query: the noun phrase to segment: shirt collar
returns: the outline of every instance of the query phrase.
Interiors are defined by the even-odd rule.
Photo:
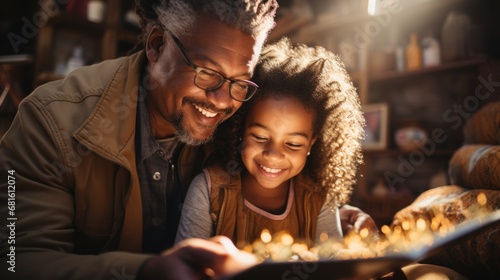
[[[159,143],[152,137],[151,126],[148,111],[146,105],[146,92],[142,84],[139,87],[139,93],[137,115],[137,133],[136,137],[138,144],[138,161],[139,163],[153,154],[159,149],[161,148]]]

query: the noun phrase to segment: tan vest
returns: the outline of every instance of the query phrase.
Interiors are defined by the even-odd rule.
[[[210,167],[204,170],[211,188],[210,197],[210,213],[216,229],[215,230],[216,235],[224,235],[232,239],[236,246],[241,249],[248,244],[252,244],[255,240],[259,239],[263,229],[268,229],[273,235],[283,231],[287,232],[297,241],[306,242],[309,246],[314,242],[317,220],[319,214],[325,200],[325,196],[322,192],[315,190],[315,184],[311,179],[304,175],[300,174],[294,178],[293,190],[294,192],[294,198],[289,212],[287,216],[280,220],[275,220],[271,219],[251,210],[244,205],[244,200],[241,193],[241,179],[239,173],[233,176],[229,174],[220,167]]]

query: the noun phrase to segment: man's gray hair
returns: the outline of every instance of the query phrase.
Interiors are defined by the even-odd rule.
[[[195,23],[196,15],[202,13],[214,14],[220,21],[230,26],[238,28],[247,34],[251,35],[256,41],[256,46],[262,46],[268,34],[275,24],[274,18],[278,4],[276,0],[136,0],[136,10],[141,19],[141,27],[144,40],[152,25],[159,25],[168,30],[176,36],[188,35]]]

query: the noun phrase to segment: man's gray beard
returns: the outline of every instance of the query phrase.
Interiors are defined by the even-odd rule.
[[[198,140],[191,137],[182,124],[183,122],[183,118],[182,114],[178,114],[171,122],[173,127],[174,127],[175,131],[175,135],[178,140],[183,143],[190,146],[197,146],[205,144],[212,141],[213,139],[214,134],[215,130],[214,131],[210,136],[203,140]]]

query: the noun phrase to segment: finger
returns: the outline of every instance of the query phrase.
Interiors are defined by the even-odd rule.
[[[213,257],[219,256],[227,254],[227,250],[219,243],[208,240],[201,239],[195,238],[189,238],[179,243],[176,249],[180,255],[182,255],[184,260],[194,260],[198,261],[203,264],[207,263],[207,264],[211,263]]]
[[[363,226],[366,221],[366,217],[361,215],[357,215],[357,218],[354,224],[354,228],[356,232],[359,232],[360,230]]]
[[[238,251],[233,242],[228,237],[224,236],[216,236],[209,239],[209,240],[219,244],[230,254],[236,254]]]
[[[356,231],[356,232],[360,232],[360,230],[365,229],[369,230],[369,232],[374,233],[378,233],[378,229],[376,224],[372,218],[368,215],[359,215],[359,216],[354,226]]]
[[[228,256],[224,264],[225,267],[222,268],[225,274],[229,274],[237,272],[248,268],[258,263],[258,260],[256,256],[247,252],[241,251],[237,249],[232,241],[228,238],[224,236],[217,236],[210,239],[210,240],[215,242],[221,244],[227,252]]]
[[[188,239],[180,244],[179,252],[185,261],[200,270],[206,271],[207,268],[214,272],[214,276],[238,272],[258,263],[256,257],[248,253],[244,252],[238,250],[227,237],[224,238],[218,237],[210,240],[196,239]]]
[[[344,235],[346,235],[352,230],[353,226],[353,225],[349,223],[349,222],[345,220],[341,220],[341,224],[342,230]]]

